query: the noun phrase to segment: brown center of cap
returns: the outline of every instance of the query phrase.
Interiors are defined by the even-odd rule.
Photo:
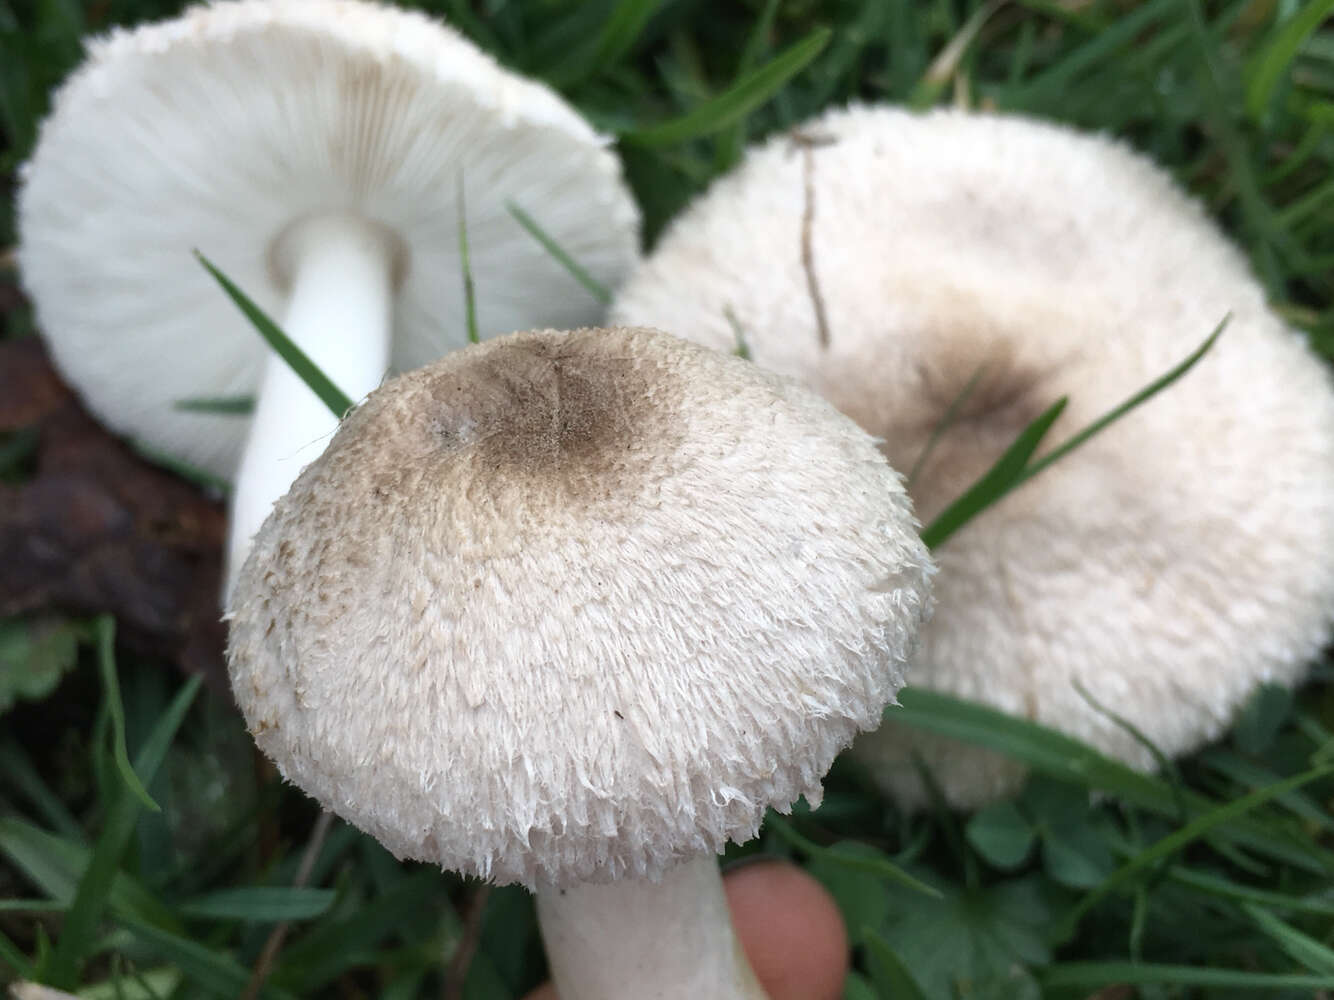
[[[682,433],[681,377],[670,364],[638,350],[634,339],[583,329],[559,336],[509,338],[460,355],[457,363],[433,366],[403,377],[391,396],[376,394],[350,419],[382,424],[383,430],[357,435],[357,440],[387,453],[373,463],[385,473],[375,481],[379,497],[417,486],[461,490],[499,514],[523,507],[529,520],[547,506],[562,508],[638,498],[647,484],[670,475]],[[408,467],[420,475],[399,476]]]

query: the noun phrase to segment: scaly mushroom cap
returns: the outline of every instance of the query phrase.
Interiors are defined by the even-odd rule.
[[[596,321],[602,308],[510,215],[507,200],[526,210],[601,282],[615,286],[637,258],[638,214],[608,143],[549,88],[506,71],[460,35],[419,13],[353,0],[242,0],[197,7],[170,21],[114,32],[89,44],[87,61],[57,91],[19,192],[20,265],[57,364],[101,419],[115,429],[222,477],[233,475],[247,423],[233,416],[177,411],[182,399],[247,395],[255,391],[267,348],[190,253],[198,248],[280,321],[291,276],[284,272],[284,239],[308,220],[335,213],[363,219],[394,247],[393,367],[408,370],[466,343],[458,246],[457,187],[463,179],[479,327],[484,337],[542,323],[573,325]]]
[[[1270,313],[1244,259],[1161,169],[1114,141],[1015,117],[857,107],[830,113],[801,127],[809,152],[786,134],[773,137],[676,221],[612,306],[616,323],[674,322],[693,339],[722,349],[734,344],[736,320],[757,363],[803,380],[879,437],[892,464],[908,473],[957,399],[953,420],[908,485],[919,516],[927,523],[989,466],[1027,423],[1064,394],[1071,402],[1046,440],[1055,445],[1181,361],[1229,314],[1231,323],[1213,351],[1183,380],[970,523],[937,552],[936,610],[908,682],[973,699],[1067,732],[1141,768],[1154,766],[1150,753],[1079,691],[1132,722],[1169,755],[1183,753],[1218,735],[1257,684],[1298,680],[1331,633],[1334,561],[1312,556],[1334,550],[1334,401],[1328,373],[1299,336]],[[890,724],[857,746],[887,791],[911,806],[924,800],[911,752],[920,751],[955,805],[976,805],[1014,788],[1023,770],[1002,758]],[[828,319],[829,347],[822,349],[801,250],[809,171],[812,261]]]
[[[348,417],[324,454],[304,471],[260,531],[238,581],[228,654],[233,688],[257,742],[289,779],[398,854],[504,882],[555,884],[656,876],[685,857],[754,835],[766,808],[786,809],[800,794],[817,803],[826,768],[857,731],[874,726],[895,693],[927,603],[931,561],[918,537],[902,484],[866,434],[809,391],[742,361],[651,330],[518,333],[473,347],[386,384]]]

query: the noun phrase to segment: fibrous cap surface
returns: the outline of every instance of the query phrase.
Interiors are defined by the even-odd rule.
[[[1334,562],[1311,556],[1334,548],[1334,399],[1328,373],[1301,338],[1272,314],[1244,258],[1164,171],[1119,142],[1017,117],[939,111],[921,116],[883,106],[827,112],[798,130],[817,142],[803,149],[784,133],[762,144],[674,223],[613,303],[613,320],[628,323],[674,323],[690,338],[727,350],[739,326],[757,363],[805,381],[879,437],[892,464],[909,473],[948,414],[950,421],[908,487],[925,523],[980,476],[1024,427],[1063,395],[1070,399],[1044,450],[1098,418],[1188,356],[1226,316],[1227,330],[1208,357],[1178,383],[986,512],[940,548],[935,612],[909,679],[1059,728],[1141,768],[1155,765],[1150,752],[1095,703],[1128,720],[1171,756],[1216,737],[1259,683],[1297,681],[1328,639],[1334,598]],[[857,745],[888,789],[910,805],[926,800],[911,753],[921,752],[953,803],[972,806],[1013,788],[1018,770],[956,743],[889,725]],[[809,213],[812,264],[828,317],[829,347],[822,350],[802,252],[803,218]]]
[[[507,72],[456,32],[418,13],[354,0],[238,0],[193,8],[177,19],[91,40],[85,64],[60,87],[24,175],[18,203],[22,276],[59,365],[101,419],[120,431],[223,477],[233,472],[245,434],[244,419],[175,409],[179,400],[253,394],[265,354],[263,342],[190,254],[199,249],[280,322],[287,289],[279,251],[283,237],[306,220],[328,214],[357,217],[385,234],[394,248],[393,366],[409,369],[465,343],[456,195],[462,179],[480,331],[486,336],[543,323],[575,325],[595,320],[602,309],[508,213],[509,200],[528,212],[597,279],[614,287],[636,258],[638,214],[608,144],[549,88]]]
[[[815,802],[832,757],[891,702],[928,601],[929,564],[899,479],[865,433],[808,390],[742,361],[650,330],[517,333],[466,350],[387,384],[350,415],[321,458],[307,468],[261,530],[238,583],[228,654],[234,691],[257,741],[288,778],[399,854],[505,882],[556,884],[659,874],[676,861],[753,836],[768,806],[784,810],[802,793]]]

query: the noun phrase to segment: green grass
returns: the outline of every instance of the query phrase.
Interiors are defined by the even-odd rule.
[[[1170,168],[1247,251],[1277,310],[1334,356],[1334,51],[1334,2],[1158,0],[1090,3],[861,0],[657,0],[444,0],[432,7],[512,67],[549,79],[601,128],[615,134],[651,240],[684,203],[737,160],[746,143],[851,97],[925,105],[945,101],[1026,112],[1120,134]],[[545,972],[530,900],[513,887],[479,895],[477,884],[392,860],[375,842],[341,823],[312,843],[317,812],[260,761],[229,703],[154,663],[112,652],[109,622],[0,620],[0,709],[14,701],[0,723],[0,972],[68,985],[90,998],[241,996],[276,926],[288,927],[261,996],[420,997],[515,998]],[[1028,763],[1035,775],[1019,798],[962,818],[940,810],[908,819],[876,796],[851,762],[836,764],[821,808],[768,823],[758,842],[731,850],[732,858],[763,852],[799,861],[834,892],[856,945],[848,998],[1083,998],[1120,983],[1142,1000],[1309,997],[1334,990],[1334,671],[1317,664],[1316,681],[1297,695],[1262,691],[1223,742],[1157,776],[1137,774],[1067,737],[926,691],[905,692],[898,722],[985,745]],[[0,190],[30,149],[51,88],[78,59],[81,33],[175,12],[162,0],[0,0]],[[1028,474],[1041,425],[940,530],[941,535]],[[1,471],[14,482],[30,441],[0,437]],[[19,307],[0,315],[6,337],[30,333],[31,318]],[[540,242],[540,205],[510,208]],[[0,199],[0,246],[13,240],[9,198]],[[184,402],[185,406],[238,408],[229,400]],[[475,939],[466,967],[453,958]]]

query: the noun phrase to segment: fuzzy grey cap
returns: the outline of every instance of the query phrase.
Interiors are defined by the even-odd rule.
[[[558,886],[630,876],[654,878],[684,858],[754,836],[766,808],[787,809],[800,794],[818,803],[824,771],[856,732],[875,726],[898,689],[928,602],[931,567],[899,479],[868,436],[814,393],[746,362],[642,328],[520,333],[472,347],[385,385],[349,416],[323,455],[305,470],[262,528],[238,581],[228,654],[234,691],[257,741],[289,779],[396,853],[498,881]]]
[[[740,326],[756,362],[806,382],[883,440],[890,463],[915,475],[907,488],[926,523],[981,475],[1030,421],[1063,395],[1070,402],[1043,447],[1053,447],[1186,358],[1227,315],[1231,321],[1216,347],[1183,379],[979,516],[939,548],[936,608],[909,680],[1055,727],[1139,768],[1153,768],[1154,756],[1105,709],[1131,722],[1169,755],[1184,753],[1219,735],[1260,683],[1299,681],[1331,635],[1334,601],[1334,504],[1334,394],[1328,369],[1269,306],[1244,257],[1163,170],[1119,141],[1012,116],[862,106],[830,111],[800,128],[819,143],[804,152],[787,133],[771,138],[676,220],[612,306],[615,323],[675,323],[694,340],[727,350]],[[857,745],[884,788],[908,806],[927,801],[912,755],[923,756],[953,804],[974,806],[1016,788],[1023,769],[985,752],[892,723]],[[827,317],[830,343],[822,347],[801,244],[808,214],[812,265]]]

